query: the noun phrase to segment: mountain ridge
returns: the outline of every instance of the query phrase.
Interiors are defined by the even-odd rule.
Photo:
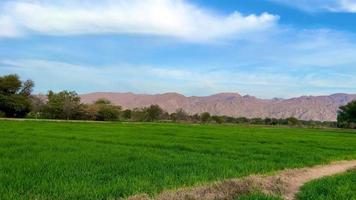
[[[113,104],[123,106],[121,107],[131,109],[145,107],[154,104],[158,105],[170,113],[174,112],[180,108],[191,114],[208,112],[214,115],[224,115],[238,117],[245,117],[252,118],[259,117],[263,118],[267,117],[276,118],[280,118],[295,117],[302,120],[336,121],[338,108],[342,105],[344,105],[353,100],[356,100],[356,94],[336,93],[337,94],[314,96],[303,96],[285,99],[283,98],[263,99],[248,95],[243,96],[238,93],[219,93],[207,96],[187,96],[177,93],[172,92],[159,94],[137,94],[130,92],[94,92],[80,95],[83,103],[92,103],[98,99],[103,98],[110,100]]]

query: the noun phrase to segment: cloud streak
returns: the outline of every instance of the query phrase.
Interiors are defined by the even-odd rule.
[[[89,34],[136,34],[166,36],[178,38],[193,41],[207,41],[233,37],[238,38],[244,35],[253,33],[265,30],[275,25],[279,17],[267,13],[246,15],[236,12],[226,15],[219,14],[192,4],[184,0],[104,0],[100,1],[88,0],[74,0],[70,1],[64,0],[55,1],[43,0],[32,0],[28,1],[20,0],[3,2],[0,17],[0,36],[6,37],[17,36],[21,34],[39,34],[59,36]]]
[[[287,0],[289,1],[283,0],[270,0],[270,1],[290,6],[302,10],[309,12],[321,12],[325,11],[330,12],[338,12],[355,13],[356,11],[356,1],[354,0]]]
[[[356,73],[344,74],[338,74],[333,72],[317,73],[310,73],[306,75],[296,75],[288,72],[261,70],[252,71],[236,70],[232,71],[223,69],[209,71],[200,69],[179,69],[159,66],[139,65],[126,65],[124,64],[112,66],[86,66],[47,60],[1,60],[0,74],[18,73],[22,78],[33,78],[37,85],[36,92],[45,92],[52,89],[56,91],[65,90],[72,90],[74,84],[77,92],[82,93],[98,91],[102,91],[146,93],[151,93],[178,92],[187,95],[207,95],[223,91],[228,92],[238,92],[242,94],[250,94],[265,98],[282,97],[292,97],[309,94],[322,94],[336,92],[341,89],[345,91],[354,91],[356,83]],[[64,82],[62,77],[66,77]],[[345,83],[345,79],[350,80]]]

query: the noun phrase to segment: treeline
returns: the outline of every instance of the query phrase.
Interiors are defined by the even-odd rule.
[[[178,109],[175,113],[169,113],[165,111],[158,105],[152,105],[144,108],[124,109],[120,106],[113,105],[109,100],[104,99],[100,99],[91,104],[82,104],[77,93],[74,92],[64,91],[57,93],[50,91],[45,98],[43,97],[32,97],[33,109],[26,117],[31,118],[78,120],[114,121],[150,122],[159,121],[197,123],[212,123],[221,124],[225,123],[232,124],[244,124],[267,125],[279,125],[302,126],[327,126],[336,127],[336,123],[329,122],[307,121],[303,121],[292,117],[284,119],[268,118],[253,118],[222,116],[212,115],[207,112],[191,115],[182,109]]]
[[[253,118],[222,116],[212,115],[207,112],[191,115],[182,109],[178,109],[176,112],[170,113],[166,112],[158,105],[152,105],[144,108],[124,109],[120,106],[113,105],[109,100],[104,99],[100,99],[91,104],[82,104],[80,101],[80,97],[74,92],[64,91],[57,93],[50,91],[46,98],[33,97],[33,109],[27,116],[27,118],[46,119],[84,120],[107,121],[120,121],[143,122],[153,122],[157,121],[164,122],[202,123],[205,124],[211,123],[220,124],[243,124],[266,125],[278,125],[301,126],[323,126],[336,127],[338,124],[331,122],[307,121],[299,120],[293,117],[284,119],[268,118]]]
[[[83,120],[106,121],[121,121],[144,122],[152,122],[156,121],[165,122],[181,122],[192,123],[241,124],[268,125],[310,126],[315,127],[334,127],[355,128],[350,126],[354,124],[353,121],[347,121],[353,113],[343,114],[341,111],[348,111],[349,106],[342,107],[338,118],[339,122],[302,121],[292,117],[284,119],[268,118],[253,118],[222,116],[212,115],[206,112],[204,113],[191,115],[182,109],[178,109],[175,113],[169,113],[165,111],[157,105],[152,105],[144,108],[124,109],[120,106],[114,105],[109,101],[105,99],[100,99],[90,104],[85,104],[81,103],[80,97],[76,92],[70,91],[64,91],[56,93],[50,90],[46,96],[31,95],[34,85],[33,81],[29,80],[22,82],[17,75],[7,75],[0,78],[0,117],[28,118],[39,119]]]

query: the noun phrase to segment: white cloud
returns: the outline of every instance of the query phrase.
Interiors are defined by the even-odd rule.
[[[342,10],[350,12],[356,12],[356,1],[354,0],[341,0],[340,5],[341,5],[341,9],[339,10]]]
[[[0,38],[3,37],[17,37],[21,35],[21,34],[17,27],[16,26],[14,20],[7,16],[0,16]]]
[[[227,15],[218,14],[192,4],[184,0],[104,0],[100,1],[88,0],[73,0],[69,1],[65,0],[54,1],[46,0],[18,0],[3,3],[3,12],[0,17],[8,20],[5,24],[0,22],[0,30],[17,27],[17,29],[5,34],[8,35],[17,35],[17,32],[23,31],[49,35],[103,34],[105,33],[126,34],[144,34],[175,37],[187,40],[198,41],[205,41],[229,37],[237,37],[259,31],[269,28],[275,24],[279,17],[271,14],[265,13],[258,15],[253,14],[245,16],[238,12]]]
[[[356,0],[269,0],[271,1],[279,3],[298,8],[299,9],[304,10],[310,12],[320,11],[339,12],[348,12],[355,13],[356,11]]]

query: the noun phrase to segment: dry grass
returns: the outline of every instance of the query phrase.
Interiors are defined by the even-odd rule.
[[[352,161],[345,161],[335,162],[328,165],[321,165],[309,168],[295,169],[281,171],[271,176],[255,175],[240,179],[233,179],[214,183],[209,185],[192,188],[185,188],[174,191],[166,191],[155,197],[153,199],[158,200],[218,200],[216,199],[225,200],[231,200],[241,195],[259,191],[266,194],[280,196],[288,200],[292,200],[295,196],[301,186],[310,181],[315,179],[340,173],[347,171],[356,167],[356,160]],[[128,200],[152,200],[149,196],[144,194],[142,195],[138,195],[128,198]]]

